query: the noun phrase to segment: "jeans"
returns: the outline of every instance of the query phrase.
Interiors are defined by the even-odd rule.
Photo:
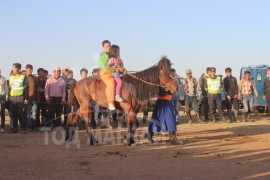
[[[37,105],[36,101],[29,101],[27,107],[26,105],[27,110],[26,108],[27,112],[26,110],[27,114],[27,125],[30,127],[35,128],[37,125],[36,115],[37,113]]]
[[[211,119],[213,117],[216,111],[216,107],[217,107],[218,113],[221,119],[223,116],[222,107],[222,103],[221,94],[208,94],[208,100],[210,112]]]
[[[250,96],[243,96],[243,100],[242,101],[244,108],[244,112],[247,113],[251,113],[252,107],[253,109],[254,99],[252,95]]]
[[[2,96],[0,99],[1,107],[1,129],[4,129],[5,127],[5,115],[6,101],[5,100],[6,96]]]
[[[186,112],[189,113],[191,112],[191,106],[195,112],[198,113],[199,109],[198,111],[197,98],[196,96],[185,96],[185,102]]]
[[[24,97],[22,96],[11,96],[10,99],[10,109],[13,122],[13,128],[16,129],[18,128],[18,121],[20,121],[22,127],[25,128],[26,128],[26,118],[24,118],[24,111],[23,113],[24,107]]]
[[[179,110],[180,110],[179,106],[180,106],[179,98],[175,99],[172,99],[173,109],[175,116],[178,117],[179,115]]]

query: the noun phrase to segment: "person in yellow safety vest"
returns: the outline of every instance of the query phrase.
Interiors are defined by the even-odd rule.
[[[205,82],[205,90],[207,91],[207,95],[210,112],[210,120],[215,123],[216,121],[215,115],[216,109],[217,108],[220,119],[221,120],[224,122],[226,122],[223,115],[222,108],[221,90],[222,88],[222,80],[220,77],[216,76],[216,70],[213,66],[210,70],[210,76]]]
[[[10,108],[12,116],[13,122],[13,128],[10,133],[17,133],[18,131],[18,120],[19,120],[22,127],[22,133],[26,133],[26,118],[22,116],[25,114],[23,113],[24,105],[28,104],[28,84],[25,75],[20,74],[21,66],[22,65],[18,63],[14,63],[13,66],[12,71],[12,75],[10,76],[9,83],[9,94]]]

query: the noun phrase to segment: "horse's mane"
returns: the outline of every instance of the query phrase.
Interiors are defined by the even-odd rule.
[[[148,84],[139,80],[139,79],[158,85],[160,84],[160,78],[159,80],[161,68],[163,70],[162,74],[163,73],[169,76],[169,74],[171,70],[171,64],[170,60],[165,57],[165,56],[161,58],[161,59],[157,64],[149,68],[139,72],[133,73],[132,75],[140,79],[135,78],[127,74],[123,76],[123,86],[124,86],[128,89],[129,93],[130,94],[134,96],[138,102],[141,101],[148,101],[151,97],[155,97],[159,91],[159,87],[157,86]]]

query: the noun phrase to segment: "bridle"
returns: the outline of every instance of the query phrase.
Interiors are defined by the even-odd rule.
[[[174,91],[174,89],[172,89],[171,85],[174,81],[174,79],[171,75],[169,76],[171,79],[171,81],[167,83],[161,78],[161,74],[164,74],[162,70],[160,72],[160,76],[159,77],[160,81],[162,81],[165,85],[162,87],[168,89],[169,91],[173,93]]]

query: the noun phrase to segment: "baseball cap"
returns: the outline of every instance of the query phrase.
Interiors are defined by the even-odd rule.
[[[192,73],[191,69],[187,69],[186,72],[186,74],[192,74]]]
[[[215,67],[211,67],[210,70],[212,72],[216,72],[216,68]]]
[[[13,66],[14,67],[18,69],[21,69],[21,66],[23,66],[19,63],[14,63]]]
[[[60,67],[56,67],[55,66],[54,71],[61,71]]]

